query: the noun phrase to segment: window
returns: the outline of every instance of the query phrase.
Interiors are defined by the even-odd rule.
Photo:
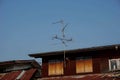
[[[76,73],[82,73],[93,72],[92,59],[91,57],[77,57],[76,60]]]
[[[115,70],[120,70],[120,58],[118,59],[110,59],[109,62],[109,70],[112,70],[110,71]]]
[[[48,75],[62,75],[63,73],[63,60],[49,60],[48,71]]]

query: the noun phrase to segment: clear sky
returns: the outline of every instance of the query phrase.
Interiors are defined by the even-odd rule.
[[[60,35],[61,24],[51,24],[54,22],[58,21],[62,19],[68,26],[65,31],[68,38],[72,37],[74,41],[67,43],[69,45],[64,49],[74,49],[91,47],[98,46],[117,44],[120,44],[120,0],[0,0],[0,61],[12,60],[27,59],[34,59],[30,57],[29,58],[28,54],[45,52],[63,50],[64,48],[59,40],[52,40],[52,37],[56,34]]]

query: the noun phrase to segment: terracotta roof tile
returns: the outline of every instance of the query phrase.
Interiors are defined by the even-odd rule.
[[[13,71],[5,74],[5,72],[3,76],[2,74],[0,77],[0,80],[14,80],[19,76],[22,71],[23,70],[19,71]],[[38,69],[28,69],[30,70],[26,70],[22,77],[21,76],[20,80],[30,80],[33,76],[37,70]]]
[[[37,69],[31,69],[25,72],[25,73],[21,78],[21,80],[30,80],[32,76],[33,76]]]
[[[2,79],[0,80],[15,80],[17,76],[22,72],[20,71],[15,71],[7,73],[2,77]]]
[[[71,76],[57,77],[52,77],[37,79],[40,80],[120,80],[120,77],[113,77],[112,74],[90,74],[88,75],[83,75]]]
[[[2,79],[2,77],[6,74],[0,74],[0,80]]]

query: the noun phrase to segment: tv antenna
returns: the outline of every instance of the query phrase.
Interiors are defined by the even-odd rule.
[[[63,20],[59,20],[61,21],[58,21],[52,24],[56,24],[60,23],[62,28],[61,31],[61,36],[55,35],[56,36],[52,37],[53,41],[55,39],[60,40],[64,47],[65,48],[66,46],[67,48],[67,42],[73,41],[72,40],[72,38],[66,38],[65,31],[66,27],[68,27],[68,24],[65,24]],[[64,48],[64,67],[66,66],[66,57],[65,53],[66,53]]]

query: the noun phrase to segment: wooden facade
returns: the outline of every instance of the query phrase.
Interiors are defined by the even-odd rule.
[[[42,58],[42,77],[60,76],[62,76],[76,75],[83,74],[88,74],[101,73],[108,72],[114,70],[120,70],[120,45],[118,44],[116,45],[112,45],[96,47],[87,48],[72,50],[66,50],[65,56],[65,60],[64,57],[64,51],[59,51],[43,53],[31,54],[29,54],[29,56],[37,58]]]

